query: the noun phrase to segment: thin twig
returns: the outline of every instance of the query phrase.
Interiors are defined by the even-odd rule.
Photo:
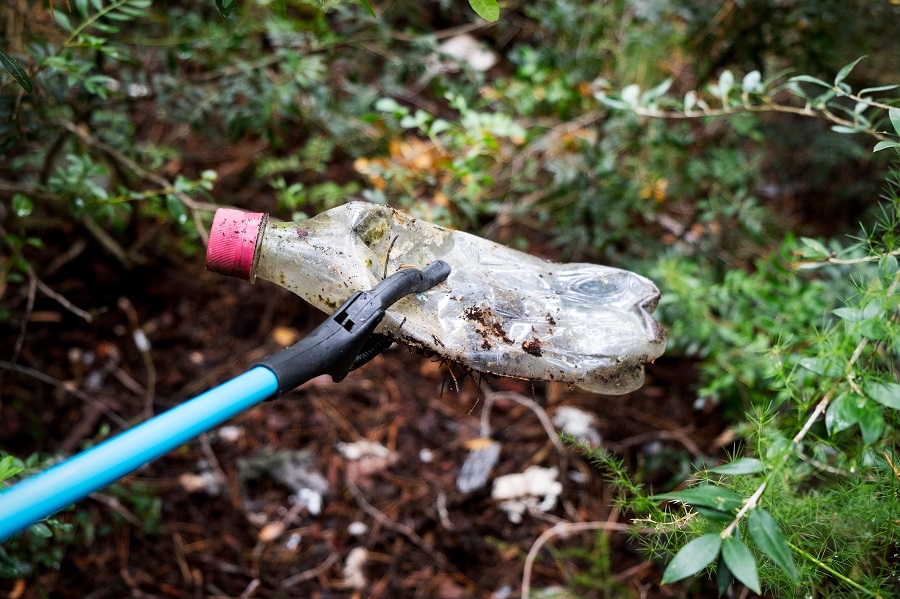
[[[566,471],[568,461],[566,448],[560,439],[547,413],[539,404],[523,395],[513,392],[490,392],[485,394],[485,403],[482,409],[480,431],[482,437],[491,437],[489,421],[492,404],[498,400],[508,400],[516,402],[534,412],[546,432],[548,437],[558,452],[560,461],[560,468],[562,472]]]
[[[31,377],[60,389],[82,401],[89,404],[123,429],[127,429],[131,427],[126,421],[108,408],[101,402],[81,391],[46,374],[31,368],[10,362],[6,361],[0,361],[0,368],[10,370]]]
[[[382,512],[369,503],[360,489],[352,479],[346,478],[345,483],[351,494],[363,510],[383,526],[408,538],[409,540],[422,549],[438,562],[442,563],[446,562],[446,558],[440,553],[429,543],[420,536],[410,527],[390,519]]]
[[[769,102],[761,105],[745,104],[735,107],[716,109],[706,109],[698,111],[673,111],[636,107],[632,108],[633,112],[638,115],[652,118],[673,119],[693,119],[704,117],[730,116],[743,113],[785,113],[815,118],[827,121],[837,125],[853,128],[858,124],[839,117],[825,108],[814,110],[808,104],[802,108],[793,106]],[[873,130],[864,130],[865,132],[882,142],[890,138]]]
[[[320,576],[324,574],[328,569],[340,559],[338,552],[333,549],[328,557],[320,564],[314,568],[305,571],[291,576],[282,580],[279,585],[280,588],[288,588]]]
[[[531,547],[525,561],[522,580],[521,599],[528,599],[530,591],[530,586],[533,566],[540,549],[554,536],[576,532],[595,530],[602,530],[624,532],[631,531],[627,525],[621,523],[604,521],[602,522],[584,522],[580,523],[562,522],[555,525],[542,533]]]
[[[143,416],[146,420],[152,417],[157,377],[154,361],[150,349],[150,343],[140,325],[136,310],[128,298],[123,296],[119,300],[119,308],[126,313],[132,333],[133,342],[141,355],[147,371],[147,379],[145,387]]]
[[[86,311],[79,308],[73,304],[64,297],[53,290],[48,286],[38,277],[34,275],[38,289],[47,296],[56,301],[73,314],[81,318],[90,324],[93,320],[92,315]],[[29,274],[31,275],[33,271],[29,267]]]

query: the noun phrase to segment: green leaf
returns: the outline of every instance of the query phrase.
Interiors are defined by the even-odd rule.
[[[863,308],[862,313],[864,320],[868,320],[880,315],[883,310],[883,302],[879,299],[873,299],[866,304]]]
[[[761,93],[765,90],[761,82],[761,73],[757,70],[752,70],[743,77],[741,88],[744,93]]]
[[[858,323],[864,320],[862,311],[855,308],[843,307],[845,308],[838,308],[832,311],[833,314],[846,321],[853,323]]]
[[[742,504],[743,498],[731,491],[712,484],[705,484],[680,491],[653,496],[651,499],[659,501],[664,500],[670,500],[697,506],[707,507],[722,511],[737,509]]]
[[[629,106],[635,108],[639,106],[640,102],[640,86],[637,84],[629,84],[622,89],[621,96],[622,100]]]
[[[817,84],[827,88],[831,88],[831,85],[822,80],[810,76],[804,75],[801,75],[790,78],[789,82],[805,82]]]
[[[0,61],[6,69],[26,92],[31,93],[33,89],[32,83],[27,73],[14,59],[4,52],[0,50]]]
[[[185,206],[181,200],[170,194],[166,196],[166,203],[169,214],[180,224],[184,224],[189,220]]]
[[[708,471],[723,474],[732,475],[751,474],[764,471],[766,467],[763,462],[758,459],[752,458],[740,458],[729,463],[711,469]]]
[[[875,401],[890,408],[900,410],[900,384],[894,383],[876,383],[868,383],[865,387],[866,393]]]
[[[861,129],[857,128],[837,125],[831,127],[832,131],[843,134],[853,134],[861,132]]]
[[[53,20],[63,28],[67,31],[72,32],[74,28],[67,14],[58,10],[53,9]]]
[[[758,573],[757,565],[751,552],[736,535],[731,535],[724,540],[722,544],[722,557],[724,562],[735,577],[736,578],[757,594],[761,593],[760,583]]]
[[[39,523],[32,524],[29,528],[30,533],[35,536],[39,538],[49,538],[53,536],[51,529],[45,524],[41,522],[37,522]]]
[[[724,522],[731,522],[734,518],[733,513],[727,513],[714,509],[696,505],[692,505],[692,509],[694,510],[699,514],[708,519],[713,521]]]
[[[15,457],[8,455],[0,460],[0,481],[5,480],[17,474],[24,469],[15,465]]]
[[[842,394],[833,400],[829,406],[826,412],[825,422],[827,431],[831,435],[849,428],[858,423],[860,417],[866,402],[865,399],[853,394]]]
[[[801,237],[800,241],[814,253],[810,254],[807,250],[802,250],[805,257],[828,257],[831,253],[822,242],[812,238],[805,237]]]
[[[718,596],[720,597],[725,594],[733,582],[734,577],[721,555],[720,555],[716,565],[717,577],[717,582]]]
[[[873,152],[877,152],[883,150],[883,149],[894,148],[900,147],[900,142],[886,141],[879,141],[874,147]]]
[[[851,63],[841,68],[835,78],[834,83],[835,86],[839,86],[842,81],[847,77],[852,70],[862,59],[866,58],[866,55],[863,55]]]
[[[881,439],[885,427],[885,423],[881,408],[874,404],[869,403],[866,407],[859,418],[858,423],[865,446],[872,445]]]
[[[696,574],[710,564],[717,556],[723,541],[718,533],[710,533],[693,540],[681,549],[667,567],[662,578],[662,584],[668,584]]]
[[[33,201],[25,195],[16,193],[12,199],[12,209],[16,216],[21,218],[31,215],[33,208]]]
[[[794,581],[798,580],[797,574],[789,546],[775,519],[766,511],[760,508],[753,508],[749,513],[747,531],[750,537],[759,549],[767,556]]]
[[[215,3],[218,10],[223,19],[227,19],[231,13],[234,7],[236,0],[215,0]]]
[[[368,0],[359,0],[362,5],[366,10],[373,18],[377,18],[377,16],[372,6]]]
[[[799,366],[821,376],[838,377],[844,376],[844,371],[832,361],[822,358],[811,358],[803,358],[798,361]]]
[[[867,88],[860,90],[858,94],[860,97],[867,93],[887,91],[900,87],[897,83],[892,85],[889,85]]]
[[[735,82],[735,78],[732,72],[726,69],[720,75],[718,82],[718,89],[720,97],[724,100],[733,88]]]
[[[469,0],[469,3],[472,8],[479,16],[488,21],[494,22],[499,19],[499,6],[497,0]]]
[[[887,254],[880,259],[879,264],[880,275],[885,282],[890,282],[898,271],[898,262],[897,257],[891,254]]]
[[[900,109],[895,108],[891,108],[889,111],[889,117],[894,128],[897,134],[900,135]]]

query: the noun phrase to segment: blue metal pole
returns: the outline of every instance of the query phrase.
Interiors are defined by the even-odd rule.
[[[278,388],[278,380],[271,370],[263,367],[256,367],[243,374],[67,460],[16,484],[0,493],[0,542],[33,523],[50,515],[130,473],[147,463],[180,446],[219,424],[275,394]]]

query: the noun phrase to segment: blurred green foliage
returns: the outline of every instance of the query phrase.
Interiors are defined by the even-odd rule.
[[[200,251],[215,206],[240,205],[298,220],[357,197],[396,205],[419,216],[524,247],[534,244],[564,260],[591,260],[635,269],[655,279],[663,292],[658,314],[671,333],[668,354],[699,365],[696,406],[723,410],[738,438],[732,455],[763,467],[717,472],[679,458],[674,484],[690,476],[708,484],[707,499],[739,499],[719,510],[690,495],[666,508],[613,455],[589,452],[621,492],[620,505],[660,534],[644,536],[649,553],[669,560],[668,582],[717,566],[722,592],[734,583],[789,595],[798,587],[811,596],[886,596],[896,582],[897,506],[896,259],[898,179],[888,168],[897,158],[900,55],[896,43],[897,3],[747,1],[697,4],[675,0],[588,2],[537,0],[522,4],[427,2],[218,1],[204,4],[139,0],[72,0],[71,10],[27,0],[10,3],[0,55],[0,296],[40,273],[42,255],[59,249],[55,232],[77,230],[129,266],[157,248],[176,248],[188,257]],[[43,526],[0,554],[0,574],[23,576],[27,568],[59,561]],[[608,550],[601,543],[571,557],[592,563],[586,572],[608,573]],[[139,491],[129,496],[150,522],[158,517]],[[73,539],[63,527],[57,530],[62,546]]]

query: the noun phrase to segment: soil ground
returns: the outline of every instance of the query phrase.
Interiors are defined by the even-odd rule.
[[[640,541],[625,530],[631,516],[614,509],[614,491],[575,448],[555,443],[541,421],[567,405],[593,413],[603,444],[658,489],[669,489],[687,464],[718,454],[728,434],[718,413],[694,410],[693,364],[665,357],[648,366],[645,386],[626,396],[601,396],[557,385],[470,375],[396,345],[339,383],[322,376],[281,398],[250,409],[218,429],[161,458],[58,516],[77,525],[79,533],[56,567],[39,566],[31,578],[0,580],[0,595],[13,598],[220,597],[435,597],[519,597],[529,550],[547,532],[528,569],[531,590],[567,585],[583,597],[707,596],[695,586],[659,586],[662,568],[640,552]],[[38,289],[31,308],[27,284],[10,295],[10,310],[18,315],[4,335],[4,354],[16,359],[3,370],[0,445],[18,455],[72,453],[121,428],[107,413],[135,424],[247,370],[255,361],[310,332],[325,316],[283,289],[266,282],[250,283],[205,272],[202,257],[156,259],[154,263],[126,270],[90,244],[46,249],[46,260],[57,260],[45,284],[94,317],[89,323]],[[466,494],[457,490],[457,478],[470,450],[485,433],[502,447],[492,478],[537,465],[560,469],[563,491],[553,510],[528,513],[515,524],[490,496],[491,482]],[[297,489],[278,479],[259,457],[285,451],[324,482],[321,511],[297,501]],[[362,440],[380,443],[389,453],[353,462],[340,452],[342,445]],[[150,344],[141,351],[134,333],[141,330]],[[563,522],[596,523],[566,528]]]

